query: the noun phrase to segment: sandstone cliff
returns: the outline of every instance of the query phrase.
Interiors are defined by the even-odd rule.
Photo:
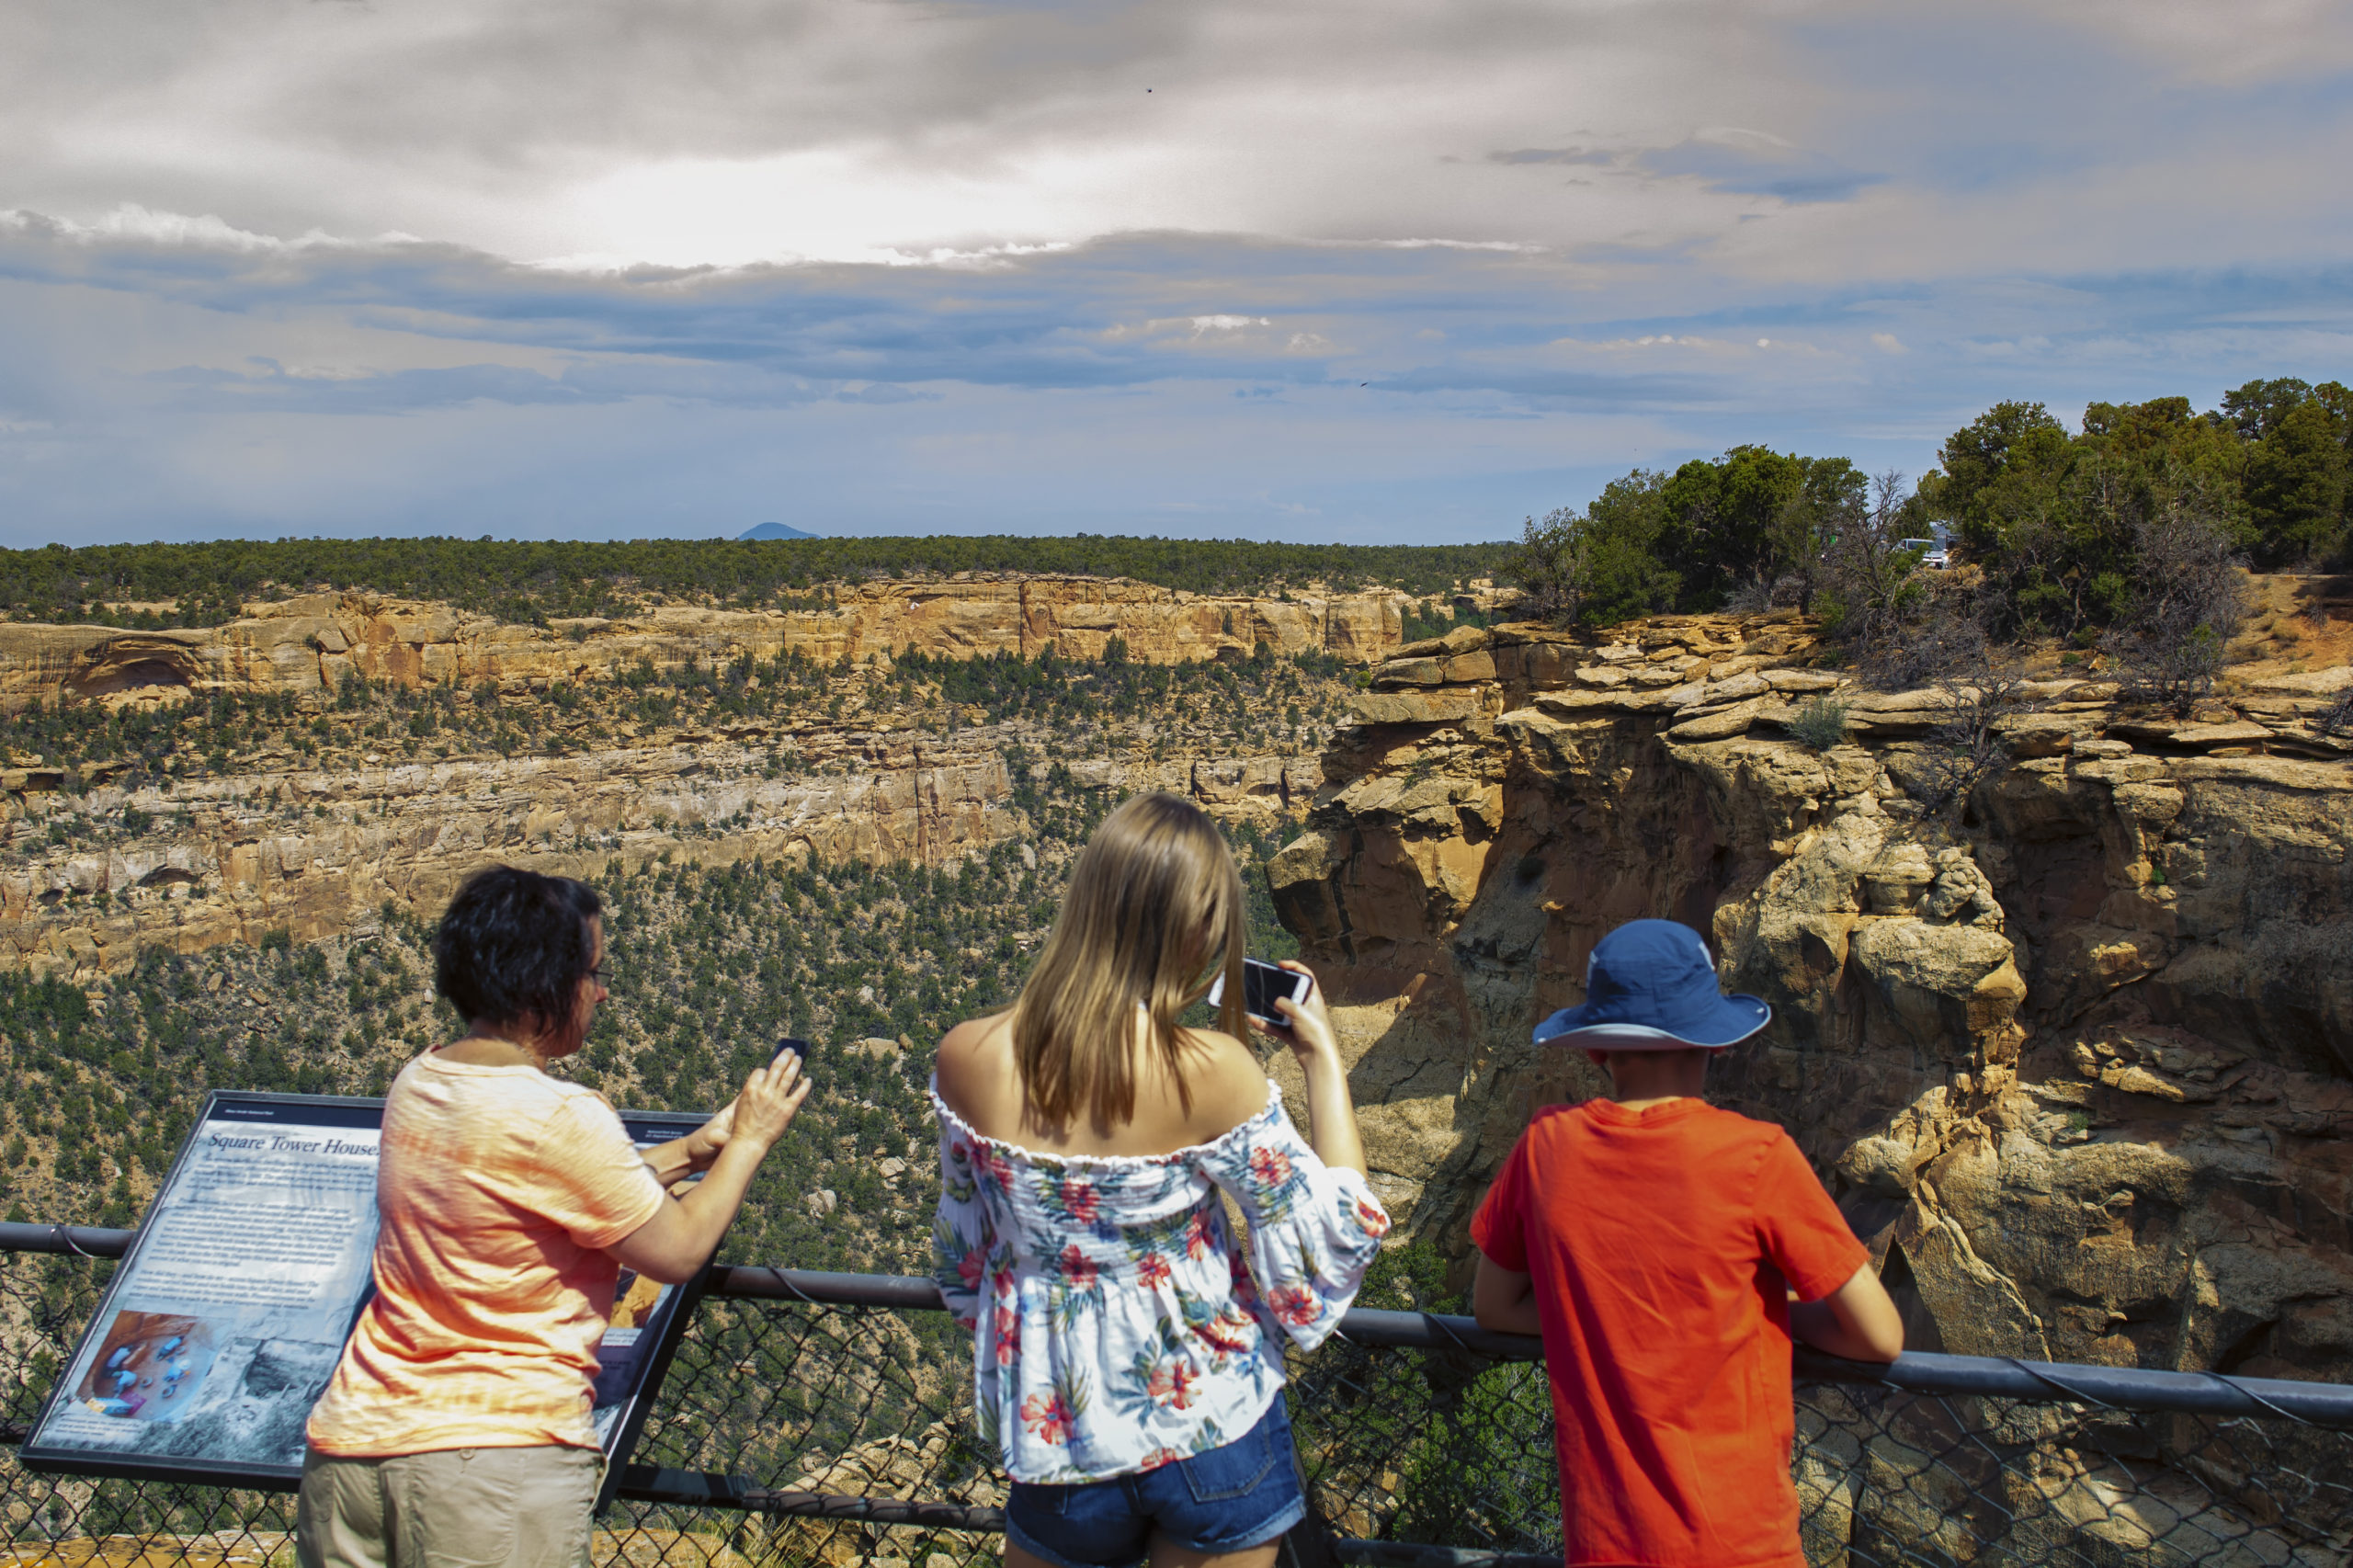
[[[103,847],[42,847],[42,819],[59,804],[55,781],[16,769],[0,801],[0,968],[83,976],[121,971],[144,947],[188,953],[280,930],[301,941],[369,925],[386,899],[429,918],[466,873],[491,858],[561,874],[595,877],[614,862],[631,869],[664,857],[719,867],[750,860],[947,864],[1031,830],[1011,805],[1006,751],[1049,745],[1030,726],[978,726],[943,734],[814,725],[787,735],[791,768],[776,767],[775,736],[676,733],[580,755],[298,767],[289,759],[214,780],[97,786],[72,802],[81,821],[119,820],[127,808],[150,821]],[[1312,797],[1323,777],[1313,756],[1256,754],[1157,756],[1131,733],[1112,733],[1067,761],[1074,780],[1088,786],[1186,793],[1220,818],[1275,823]]]
[[[1811,663],[1811,637],[1797,620],[1666,618],[1595,642],[1527,628],[1472,631],[1400,650],[1326,756],[1327,790],[1272,870],[1279,912],[1333,978],[1379,1186],[1461,1256],[1466,1218],[1533,1105],[1594,1093],[1599,1078],[1579,1055],[1529,1045],[1533,1020],[1580,997],[1584,960],[1599,935],[1629,917],[1672,916],[1711,935],[1724,980],[1773,1004],[1773,1026],[1713,1069],[1718,1098],[1788,1126],[1824,1172],[1912,1313],[1915,1348],[2353,1379],[2353,776],[2312,716],[2353,671],[2257,666],[2189,722],[2118,709],[2108,686],[2056,678],[2033,687],[2036,710],[2004,721],[2016,762],[1977,788],[1959,821],[1922,806],[1948,693],[1865,693]],[[1803,702],[1820,696],[1848,704],[1847,740],[1818,751],[1790,734]]]
[[[71,699],[178,699],[191,693],[283,693],[313,699],[356,676],[408,686],[499,684],[512,690],[602,679],[645,661],[659,670],[748,655],[762,660],[794,651],[826,665],[911,651],[958,658],[1007,652],[1034,658],[1051,644],[1067,657],[1097,658],[1114,636],[1125,642],[1131,659],[1157,664],[1247,655],[1261,642],[1278,655],[1323,651],[1355,665],[1381,658],[1400,642],[1404,596],[1386,591],[1279,599],[1207,597],[1124,580],[1068,577],[878,583],[839,587],[831,609],[739,610],[663,605],[629,619],[560,620],[537,628],[437,605],[357,593],[312,595],[245,606],[244,618],[214,629],[139,631],[92,625],[0,624],[0,713]]]
[[[86,626],[0,625],[0,706],[58,705],[21,730],[15,767],[0,768],[0,967],[67,974],[119,973],[146,947],[186,952],[281,931],[301,941],[369,923],[385,899],[429,915],[467,870],[492,857],[592,874],[666,856],[722,864],[754,858],[947,864],[1035,828],[1013,804],[1008,756],[1068,769],[1074,784],[1184,791],[1226,818],[1274,821],[1321,785],[1315,756],[1347,691],[1331,659],[1363,661],[1397,642],[1397,596],[1260,600],[1205,598],[1115,580],[1034,579],[844,587],[832,609],[762,612],[656,607],[636,619],[526,626],[358,594],[250,606],[247,618],[208,631],[134,632]],[[1127,642],[1126,664],[1074,663],[1055,679],[1026,668],[949,699],[933,676],[874,664],[884,652],[1099,655],[1113,636]],[[60,735],[113,737],[85,754]],[[804,655],[788,671],[768,666],[780,651]]]

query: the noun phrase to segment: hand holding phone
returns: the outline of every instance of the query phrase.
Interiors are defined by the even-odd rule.
[[[1247,957],[1243,962],[1243,1009],[1245,1015],[1263,1028],[1281,1035],[1289,1035],[1290,1024],[1275,1005],[1281,999],[1302,1004],[1313,988],[1313,975]],[[1222,973],[1212,984],[1207,999],[1212,1007],[1222,1005],[1224,978]]]
[[[1245,960],[1245,1013],[1259,1029],[1290,1047],[1304,1067],[1313,1061],[1337,1062],[1337,1045],[1321,992],[1312,972],[1295,960],[1285,960],[1279,965]],[[1210,995],[1213,1006],[1222,994],[1222,985],[1213,985]]]
[[[801,1069],[805,1063],[805,1044],[796,1040],[782,1041],[767,1067],[753,1072],[730,1109],[730,1143],[751,1140],[764,1152],[780,1136],[812,1087]]]
[[[739,1096],[688,1139],[691,1168],[696,1174],[705,1170],[733,1134]],[[767,1065],[770,1070],[781,1066],[789,1054],[796,1058],[794,1078],[806,1082],[808,1059],[813,1048],[807,1040],[788,1037],[779,1040]]]

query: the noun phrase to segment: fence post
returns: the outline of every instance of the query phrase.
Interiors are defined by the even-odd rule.
[[[1275,1568],[1339,1568],[1338,1559],[1334,1548],[1332,1532],[1321,1518],[1311,1497],[1308,1514],[1279,1540]]]

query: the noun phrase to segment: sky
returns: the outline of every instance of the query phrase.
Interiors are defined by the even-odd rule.
[[[0,544],[413,533],[585,539],[731,535],[769,519],[826,534],[1097,532],[1395,543],[1495,540],[1624,474],[1753,443],[1918,475],[1948,435],[1999,399],[2040,401],[2073,424],[2086,403],[2185,394],[2202,409],[2252,378],[2353,379],[2353,8],[2332,0],[11,0],[0,9]]]

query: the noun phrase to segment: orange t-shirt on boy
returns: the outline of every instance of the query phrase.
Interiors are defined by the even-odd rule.
[[[1832,1295],[1869,1257],[1785,1131],[1693,1099],[1680,1098],[1632,1112],[1606,1098],[1540,1110],[1507,1157],[1472,1226],[1472,1241],[1498,1267],[1531,1276],[1553,1396],[1567,1568],[1707,1563],[1716,1568],[1801,1567],[1797,1501],[1789,1469],[1794,1422],[1785,1281],[1804,1301]]]
[[[653,1219],[665,1194],[602,1096],[528,1066],[454,1063],[435,1051],[414,1060],[398,1076],[385,1103],[378,1194],[381,1226],[373,1261],[378,1291],[360,1314],[329,1386],[311,1413],[306,1435],[313,1450],[337,1458],[381,1458],[459,1448],[596,1447],[592,1386],[618,1281],[619,1265],[602,1250]]]

